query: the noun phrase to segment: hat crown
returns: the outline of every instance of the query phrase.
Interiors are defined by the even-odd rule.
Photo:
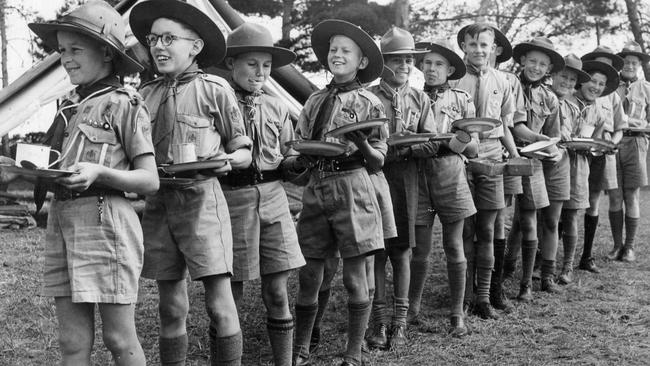
[[[380,43],[380,47],[382,54],[397,52],[402,51],[415,51],[415,42],[413,36],[407,31],[397,27],[391,27],[382,37]]]
[[[424,48],[431,50],[433,46],[437,46],[446,48],[451,51],[455,50],[454,49],[452,44],[448,39],[444,38],[439,39],[435,39],[431,38],[433,39],[428,39],[418,42],[416,46]]]
[[[227,47],[274,47],[273,39],[269,31],[264,26],[253,23],[243,23],[229,34],[227,40]]]
[[[643,53],[643,51],[641,48],[640,44],[635,41],[628,41],[623,47],[622,51],[620,52],[630,52]]]
[[[66,14],[58,20],[53,21],[53,23],[64,24],[68,24],[80,28],[86,29],[98,34],[104,40],[112,44],[118,49],[122,51],[125,49],[126,30],[121,16],[116,10],[107,3],[103,1],[96,1],[92,0],[82,5]]]
[[[575,68],[573,69],[581,70],[582,68],[582,60],[576,55],[572,53],[564,57],[566,67]]]
[[[543,48],[546,48],[555,51],[554,45],[552,41],[549,38],[541,36],[537,36],[539,37],[535,37],[528,42],[529,43],[536,46]]]
[[[610,47],[605,45],[600,45],[593,50],[592,53],[605,53],[614,55],[615,54],[614,50]]]

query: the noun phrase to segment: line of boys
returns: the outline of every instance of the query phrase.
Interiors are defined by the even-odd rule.
[[[348,295],[348,341],[342,365],[362,365],[362,346],[371,311],[375,313],[368,343],[379,348],[404,345],[407,320],[417,322],[432,240],[433,212],[441,218],[451,294],[451,335],[466,336],[464,299],[481,318],[498,318],[490,303],[501,309],[508,308],[498,286],[505,248],[495,246],[495,221],[506,204],[503,177],[466,173],[463,156],[502,159],[504,147],[510,157],[518,157],[513,136],[528,143],[558,136],[589,136],[615,139],[616,130],[597,98],[619,89],[624,110],[636,127],[645,127],[650,117],[650,86],[634,79],[634,71],[650,58],[627,44],[622,84],[615,69],[600,61],[586,61],[581,68],[576,56],[560,57],[549,40],[540,37],[514,47],[515,60],[523,65],[521,95],[506,76],[493,68],[499,38],[502,52],[510,47],[496,28],[480,23],[462,29],[458,40],[467,57],[464,63],[445,41],[432,40],[415,44],[409,33],[394,27],[382,38],[381,51],[362,29],[344,21],[326,20],[313,29],[312,46],[318,59],[333,76],[331,84],[308,98],[294,132],[282,101],[261,91],[272,68],[288,64],[296,57],[291,51],[274,46],[264,27],[246,23],[232,32],[226,42],[217,26],[199,10],[178,0],[146,1],[133,8],[129,19],[135,37],[148,48],[160,77],[141,87],[144,102],[113,83],[116,75],[142,68],[124,53],[124,31],[119,15],[102,1],[91,1],[60,20],[29,25],[37,34],[62,54],[62,62],[80,98],[64,103],[48,136],[62,147],[61,168],[75,169],[79,174],[56,180],[54,201],[48,224],[45,293],[56,298],[63,364],[90,363],[93,328],[91,303],[100,302],[105,341],[117,364],[144,364],[144,356],[135,336],[133,316],[138,274],[157,281],[160,300],[160,360],[163,365],[184,365],[188,340],[185,326],[189,305],[185,277],[203,281],[209,322],[210,353],[213,365],[241,364],[242,340],[235,300],[240,301],[244,282],[261,276],[263,297],[268,313],[267,326],[276,365],[310,365],[310,346],[326,258],[343,257],[343,279]],[[552,291],[561,203],[571,198],[583,202],[585,182],[566,177],[584,177],[585,157],[552,148],[550,161],[535,161],[535,175],[522,178],[522,193],[516,197],[522,235],[523,274],[518,300],[531,301],[532,266],[537,248],[536,210],[543,208],[542,256],[543,290]],[[620,198],[626,205],[626,241],[621,239],[622,224],[612,225],[616,257],[634,261],[634,236],[638,220],[638,188],[648,183],[645,170],[646,137],[627,131],[618,156]],[[502,126],[467,140],[461,131],[451,141],[465,140],[462,145],[438,141],[387,149],[387,134],[415,132],[450,133],[453,120],[475,116],[500,119]],[[199,161],[225,158],[222,166],[190,173],[190,181],[164,180],[159,190],[152,165],[172,163],[172,144],[194,142]],[[389,336],[383,275],[386,257],[376,256],[374,274],[382,278],[371,302],[367,256],[385,252],[395,268],[394,314]],[[335,158],[301,155],[284,145],[295,138],[347,142],[347,153]],[[297,229],[292,226],[286,195],[278,182],[287,173],[307,178]],[[105,218],[134,213],[121,202],[124,191],[148,194],[140,232],[135,219],[123,219],[106,227]],[[368,119],[389,116],[388,130],[352,131],[340,137],[325,137],[332,129]],[[287,281],[289,271],[300,267],[295,325],[288,306]],[[121,231],[129,237],[92,252],[78,251],[73,243],[97,242],[112,243]],[[382,220],[392,208],[397,226],[397,239],[385,239]],[[407,85],[414,65],[426,75],[424,93]],[[565,252],[572,258],[576,235],[574,223],[563,228]],[[199,68],[212,65],[232,71],[228,80],[207,74]],[[83,236],[78,228],[93,229],[98,225],[106,229],[106,237]],[[90,210],[65,212],[64,204],[85,200]],[[376,189],[387,179],[392,203],[380,204],[387,196]],[[556,73],[552,90],[543,83],[548,72]],[[119,271],[111,258],[132,258]],[[367,91],[363,85],[383,75],[379,85]],[[574,103],[570,101],[573,83],[581,83]],[[129,97],[104,101],[115,92]],[[572,267],[565,257],[564,277]],[[609,206],[613,224],[618,217]],[[452,89],[448,80],[458,80]]]

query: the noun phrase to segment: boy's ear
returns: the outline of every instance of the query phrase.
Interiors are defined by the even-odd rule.
[[[113,49],[107,46],[102,46],[104,55],[103,57],[103,61],[105,62],[109,62],[113,61],[115,57],[115,53]]]
[[[453,66],[449,66],[448,68],[447,77],[451,76],[455,71],[455,67]]]
[[[461,48],[465,53],[465,48],[466,44],[463,40],[463,42],[461,42]]]
[[[526,56],[524,55],[523,54],[520,58],[520,64],[523,65],[525,64],[526,60]]]
[[[368,66],[369,62],[368,58],[365,56],[364,55],[361,59],[359,66],[359,69],[364,69]]]
[[[193,42],[193,46],[190,52],[190,55],[193,56],[197,56],[202,50],[204,46],[204,42],[200,37]]]
[[[232,71],[234,68],[234,57],[226,57],[224,61],[225,64],[228,69]]]

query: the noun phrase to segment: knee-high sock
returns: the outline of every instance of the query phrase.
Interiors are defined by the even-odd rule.
[[[532,273],[534,268],[535,258],[537,252],[538,240],[522,240],[521,250],[522,252],[522,272],[521,285],[532,285]]]
[[[322,320],[323,316],[328,304],[331,293],[331,287],[325,290],[319,291],[318,296],[318,309],[314,323],[313,327],[314,329],[318,328],[319,330]]]
[[[318,303],[307,305],[295,304],[295,311],[296,316],[295,327],[295,334],[294,355],[300,355],[306,357],[309,355],[309,346],[314,323],[318,309]]]
[[[502,279],[506,243],[506,239],[494,239],[494,269],[492,273],[492,277],[491,282],[493,286],[501,283]]]
[[[188,337],[186,333],[182,335],[174,338],[167,338],[159,337],[159,346],[160,362],[162,366],[184,366],[186,362],[186,357],[188,346]]]
[[[348,342],[347,349],[343,358],[355,364],[361,364],[361,347],[365,331],[367,327],[371,309],[370,302],[366,301],[367,302],[355,303],[348,303]]]
[[[243,343],[243,337],[241,331],[234,335],[225,337],[216,337],[216,330],[210,326],[209,337],[210,337],[211,363],[212,366],[240,366],[241,362]]]
[[[582,259],[587,259],[591,257],[594,238],[597,227],[598,226],[599,216],[592,216],[585,213],[584,220],[584,246],[582,255]]]
[[[409,297],[409,307],[408,314],[416,315],[420,313],[421,300],[428,272],[428,261],[411,261],[411,277],[410,281],[408,299]]]
[[[623,236],[624,214],[622,209],[618,211],[609,211],[609,218],[613,240],[615,248],[621,248],[623,245]]]
[[[553,278],[555,275],[555,260],[542,259],[541,270],[541,278],[544,279]]]
[[[625,243],[625,247],[629,249],[634,249],[635,243],[635,238],[638,226],[639,218],[633,218],[625,215],[625,224],[626,234]]]
[[[277,319],[269,317],[267,320],[267,329],[271,346],[273,352],[274,362],[275,365],[291,365],[292,361],[292,347],[294,323],[293,318],[281,319]]]
[[[406,326],[406,318],[407,312],[409,308],[409,302],[408,298],[400,298],[394,297],[394,309],[392,321],[392,325],[401,325]]]
[[[494,257],[493,244],[492,242],[484,243],[480,243],[477,249],[475,262],[476,264],[476,269],[477,287],[476,289],[477,303],[489,302],[490,282],[491,282],[492,272],[494,265]]]
[[[467,264],[466,262],[452,263],[447,262],[447,268],[450,292],[451,314],[452,316],[456,315],[463,316],[463,301],[466,283],[466,274]]]
[[[563,241],[564,254],[563,261],[563,268],[568,270],[572,269],[577,243],[577,236],[572,236],[564,234],[563,237]]]

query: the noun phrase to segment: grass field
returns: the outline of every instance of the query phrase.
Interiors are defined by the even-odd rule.
[[[596,275],[576,270],[575,283],[565,287],[562,294],[552,296],[536,291],[534,304],[519,305],[513,314],[503,316],[501,321],[485,321],[470,315],[468,322],[474,333],[460,341],[447,336],[448,291],[442,246],[438,245],[431,257],[432,269],[423,300],[423,324],[409,329],[410,345],[398,352],[373,351],[370,356],[374,365],[646,365],[650,364],[650,260],[647,247],[650,229],[646,220],[650,215],[650,191],[642,191],[642,222],[638,236],[637,262],[630,264],[603,260],[612,243],[604,201],[594,252],[602,272]],[[40,227],[32,230],[0,231],[0,365],[54,365],[59,358],[53,300],[39,295],[45,229]],[[265,328],[265,313],[259,293],[259,281],[247,285],[245,306],[240,316],[244,333],[244,365],[271,365],[271,356]],[[324,324],[324,344],[314,357],[315,365],[339,365],[344,347],[346,323],[346,295],[338,275]],[[137,328],[150,365],[158,364],[157,337],[157,298],[155,282],[142,280],[140,301],[137,306]],[[190,343],[187,365],[208,365],[207,322],[202,301],[203,289],[199,284],[191,283],[190,288],[192,303],[188,324]],[[101,343],[101,334],[97,332],[94,359],[96,365],[111,364],[110,356]],[[296,278],[293,274],[290,283],[292,295],[297,292]],[[517,288],[510,288],[510,296],[516,295]],[[441,233],[437,230],[437,241]]]

